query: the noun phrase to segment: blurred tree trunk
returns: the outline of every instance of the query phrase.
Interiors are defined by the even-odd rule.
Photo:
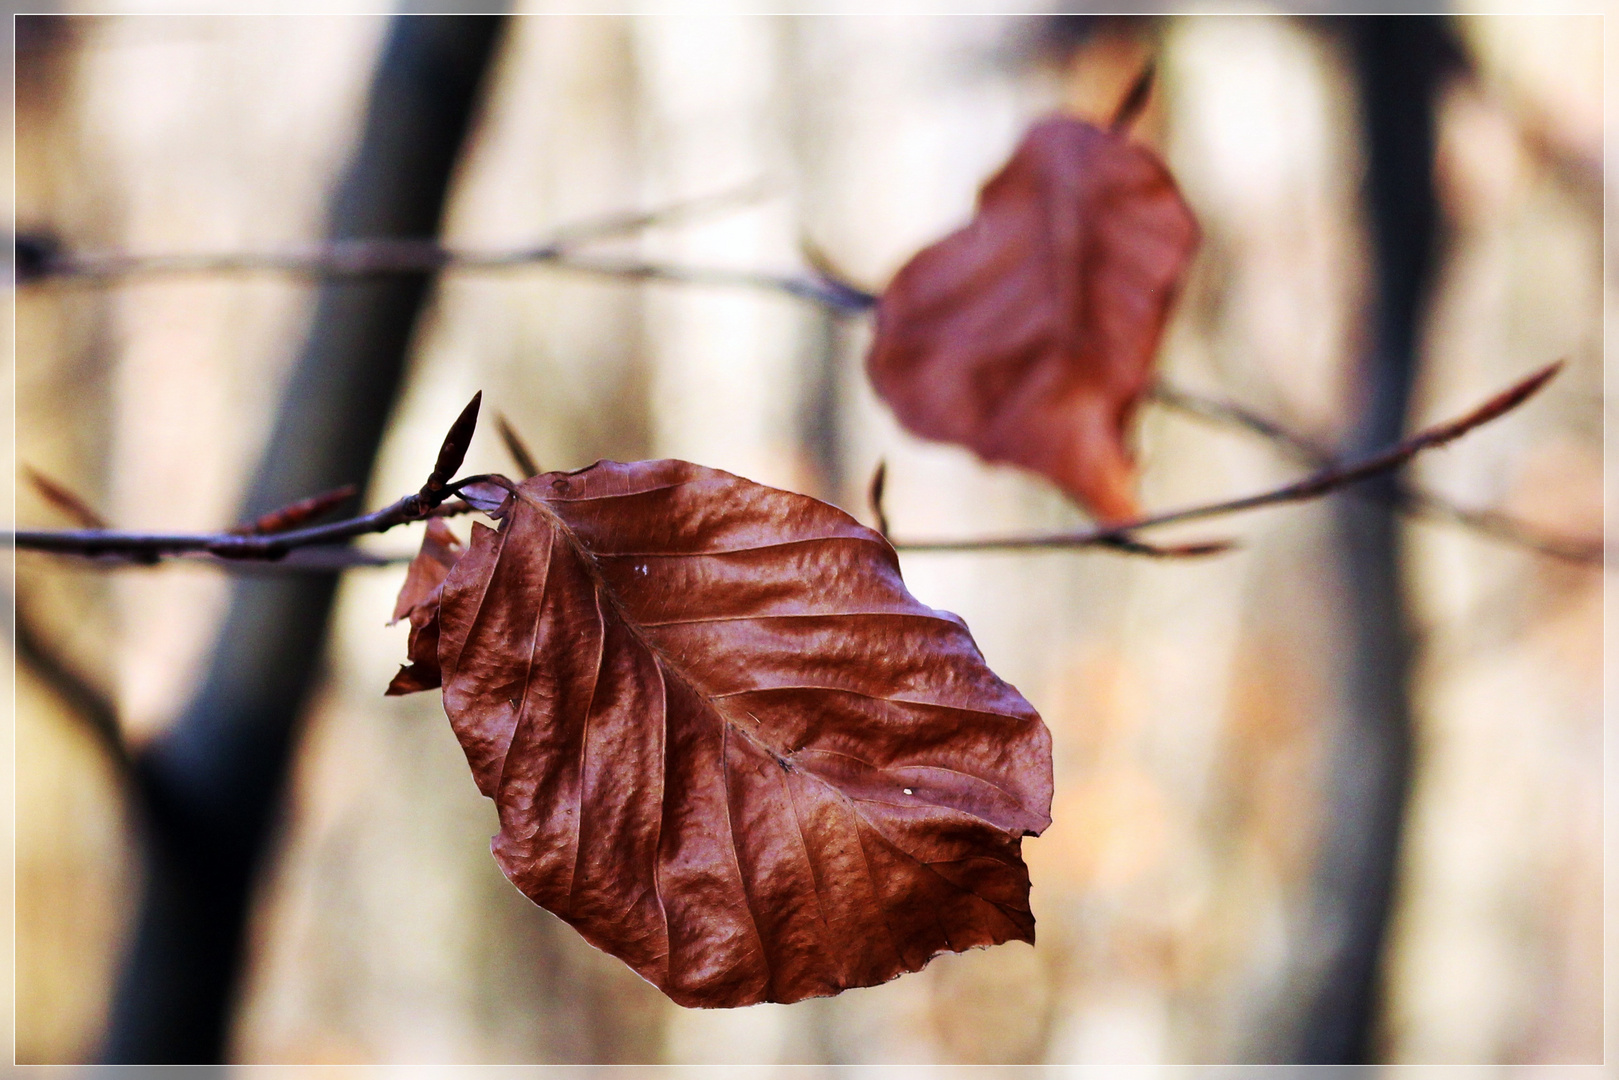
[[[1323,827],[1308,930],[1307,998],[1290,1060],[1312,1064],[1357,1064],[1373,1059],[1382,959],[1393,902],[1412,758],[1411,678],[1413,633],[1403,585],[1401,531],[1393,497],[1394,475],[1386,474],[1365,482],[1387,489],[1379,499],[1352,492],[1337,497],[1335,510],[1346,598],[1344,674],[1345,717],[1327,753]],[[1354,17],[1343,22],[1358,90],[1366,173],[1363,197],[1374,273],[1369,349],[1362,366],[1364,397],[1346,453],[1359,454],[1393,443],[1404,434],[1437,249],[1439,214],[1433,170],[1437,92],[1455,53],[1443,18],[1434,16]]]
[[[248,904],[277,816],[301,709],[315,680],[337,580],[334,574],[240,580],[201,688],[176,723],[144,748],[135,765],[142,797],[145,879],[134,939],[117,984],[104,1057],[118,1063],[208,1063],[222,1059],[241,969]],[[375,74],[363,134],[329,212],[330,237],[435,237],[453,170],[504,22],[499,16],[401,16],[394,19]],[[430,274],[323,282],[307,341],[293,369],[269,443],[243,508],[243,518],[368,475],[398,388],[412,333],[432,281]]]

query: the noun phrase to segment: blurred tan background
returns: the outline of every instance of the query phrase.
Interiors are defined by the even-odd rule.
[[[275,856],[255,899],[250,967],[231,1042],[239,1062],[1148,1063],[1267,1060],[1311,950],[1305,915],[1329,736],[1338,717],[1339,592],[1325,507],[1309,505],[1207,523],[1185,534],[1239,537],[1238,553],[1181,564],[1096,553],[904,555],[905,580],[922,601],[963,615],[992,666],[1039,707],[1055,737],[1058,787],[1051,830],[1026,844],[1040,942],[936,959],[924,972],[828,1000],[727,1012],[683,1011],[508,886],[487,852],[495,814],[474,788],[436,696],[381,697],[404,651],[405,627],[384,628],[402,571],[364,568],[345,575],[319,698],[306,718]],[[1106,36],[1064,56],[1037,18],[1012,16],[522,16],[512,21],[446,216],[445,243],[479,251],[522,247],[573,221],[763,183],[756,200],[603,246],[602,251],[688,265],[796,272],[806,237],[854,281],[875,289],[917,248],[956,226],[1029,120],[1059,107],[1103,117],[1143,55]],[[1408,587],[1418,613],[1417,758],[1379,1031],[1392,1062],[1596,1063],[1602,1056],[1602,574],[1445,524],[1411,522]],[[475,389],[525,436],[545,468],[576,468],[599,458],[682,457],[827,499],[869,521],[862,490],[877,460],[888,461],[888,515],[901,536],[965,536],[1075,526],[1082,517],[1038,481],[903,434],[863,382],[866,325],[764,289],[624,281],[531,267],[445,273],[414,344],[410,376],[365,499],[374,508],[419,485],[448,423]],[[1449,88],[1439,113],[1438,171],[1447,231],[1415,408],[1417,422],[1454,415],[1541,363],[1567,357],[1568,370],[1539,400],[1418,465],[1428,487],[1569,536],[1602,528],[1603,24],[1598,16],[1492,15],[1456,21],[1479,75]],[[20,227],[47,226],[73,249],[157,253],[273,250],[318,240],[328,188],[353,138],[386,19],[379,15],[78,17],[19,40],[16,207]],[[1177,384],[1238,401],[1327,441],[1341,434],[1353,407],[1366,287],[1354,102],[1335,39],[1302,19],[1260,15],[1173,17],[1160,28],[1159,87],[1138,134],[1165,154],[1206,233],[1160,361]],[[213,529],[230,523],[309,313],[309,284],[264,273],[28,286],[16,292],[16,458],[69,484],[124,528]],[[139,870],[117,790],[100,749],[51,682],[23,663],[16,670],[16,1060],[71,1063],[94,1056]],[[176,715],[205,660],[228,583],[206,567],[104,570],[19,554],[18,611],[111,701],[130,740],[148,738]],[[1265,441],[1147,405],[1139,436],[1145,503],[1157,509],[1264,488],[1299,470]],[[511,469],[486,422],[466,470]],[[22,485],[19,524],[67,524]],[[376,551],[409,551],[415,529],[372,539]]]

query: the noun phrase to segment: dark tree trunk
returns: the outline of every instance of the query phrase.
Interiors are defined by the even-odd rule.
[[[1322,845],[1314,888],[1307,997],[1293,1060],[1311,1064],[1360,1064],[1373,1059],[1382,959],[1394,895],[1413,753],[1410,690],[1413,636],[1402,580],[1401,538],[1391,473],[1364,482],[1386,490],[1347,493],[1334,500],[1348,610],[1345,614],[1345,718],[1329,750]],[[1439,213],[1433,175],[1435,108],[1440,82],[1454,55],[1444,19],[1430,16],[1378,16],[1344,19],[1358,90],[1366,167],[1364,201],[1374,273],[1369,350],[1362,367],[1365,396],[1348,452],[1364,453],[1402,438],[1417,366],[1422,323],[1438,248]]]
[[[317,673],[337,576],[314,574],[238,582],[206,678],[180,719],[143,751],[136,763],[146,850],[145,883],[133,941],[116,987],[104,1059],[115,1063],[207,1063],[221,1061],[239,979],[249,898],[266,854],[295,740],[296,721]],[[432,282],[427,274],[326,281],[244,509],[244,518],[368,475],[397,392],[412,332]],[[400,16],[394,20],[376,72],[362,137],[329,212],[330,237],[436,237],[450,179],[504,20],[497,16]]]

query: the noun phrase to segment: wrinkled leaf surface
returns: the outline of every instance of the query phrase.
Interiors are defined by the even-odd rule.
[[[1043,474],[1103,520],[1124,520],[1139,516],[1127,435],[1134,408],[1149,386],[1154,356],[1177,286],[1199,239],[1195,220],[1165,166],[1147,149],[1079,120],[1058,117],[1035,124],[1008,163],[980,191],[976,216],[967,226],[922,251],[901,269],[880,299],[868,370],[875,388],[909,430],[921,436],[966,445],[988,460],[1014,463]]]
[[[513,884],[686,1006],[731,1006],[800,999],[883,982],[946,951],[1034,938],[1021,838],[1046,828],[1052,791],[1050,736],[1032,706],[990,671],[960,619],[924,606],[906,592],[892,547],[835,507],[680,461],[652,461],[541,475],[522,484],[496,531],[478,524],[466,553],[435,581],[445,543],[431,537],[399,607],[412,618],[411,661],[391,693],[442,680],[445,707],[482,792],[496,802],[501,827],[491,847]]]

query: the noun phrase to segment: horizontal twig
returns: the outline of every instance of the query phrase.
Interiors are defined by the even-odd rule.
[[[1424,450],[1441,446],[1517,407],[1544,386],[1564,366],[1559,361],[1541,369],[1459,418],[1426,429],[1383,451],[1353,461],[1330,464],[1297,481],[1253,495],[1174,510],[1131,521],[1100,526],[1084,531],[1032,536],[954,540],[893,540],[896,550],[918,552],[1053,549],[1119,545],[1133,540],[1134,532],[1153,527],[1225,515],[1262,507],[1311,499],[1399,467]]]
[[[8,536],[18,549],[150,563],[166,557],[203,554],[222,559],[276,561],[284,558],[295,550],[323,545],[336,545],[362,535],[385,532],[397,526],[435,516],[449,516],[426,503],[419,494],[411,494],[382,509],[350,519],[273,534],[213,533],[152,533],[117,530],[20,530]],[[468,484],[490,479],[475,475],[444,486],[451,493]],[[342,565],[368,565],[366,561],[356,556]],[[471,511],[464,504],[457,508],[442,508],[462,513]]]
[[[723,268],[689,266],[643,261],[566,255],[550,263],[558,269],[624,279],[760,289],[784,293],[839,313],[853,314],[870,309],[869,294],[811,274],[774,273]]]
[[[91,529],[52,531],[22,530],[8,536],[18,548],[136,563],[151,563],[163,558],[190,557],[247,568],[323,571],[406,562],[410,556],[381,556],[344,545],[344,541],[429,517],[464,514],[477,508],[459,499],[434,506],[418,492],[375,512],[342,521],[267,535],[244,535],[239,533],[157,534]],[[1457,419],[1432,427],[1379,453],[1355,461],[1332,463],[1297,481],[1255,495],[1189,507],[1083,531],[1035,536],[949,540],[890,540],[896,549],[911,552],[1019,550],[1101,547],[1150,556],[1198,556],[1229,550],[1228,540],[1164,546],[1139,540],[1138,530],[1317,497],[1396,468],[1426,449],[1441,446],[1517,407],[1544,386],[1562,367],[1561,361],[1544,368]],[[476,412],[471,404],[446,439],[439,465],[458,455],[469,436],[468,415]],[[442,486],[443,495],[456,494],[483,483],[510,488],[511,481],[495,475],[476,475]],[[886,536],[886,522],[882,514],[882,469],[874,477],[870,499]]]
[[[654,281],[722,287],[736,287],[784,293],[838,313],[851,314],[869,309],[868,294],[846,289],[815,274],[780,273],[672,264],[645,260],[587,256],[550,248],[490,253],[457,252],[436,247],[427,241],[356,241],[353,248],[334,247],[317,256],[241,256],[85,257],[32,277],[19,276],[19,282],[49,278],[76,280],[106,280],[145,274],[247,270],[280,271],[321,276],[361,276],[443,270],[490,270],[531,266],[632,281]]]
[[[452,495],[464,494],[479,484],[510,485],[504,477],[478,475],[450,483],[448,477],[460,466],[474,431],[482,392],[477,393],[463,410],[442,442],[433,470],[421,490],[369,514],[321,525],[285,529],[270,533],[236,530],[208,533],[148,533],[94,528],[56,531],[22,530],[2,536],[21,549],[150,564],[162,558],[186,555],[213,557],[217,559],[277,561],[300,549],[340,544],[361,535],[384,532],[395,526],[428,518],[466,512],[473,508],[465,501],[445,502]]]
[[[1393,488],[1360,487],[1353,490],[1372,498],[1390,499],[1403,510],[1428,518],[1452,522],[1487,536],[1555,558],[1588,565],[1602,565],[1606,550],[1602,540],[1558,535],[1529,524],[1500,511],[1462,507],[1404,477],[1398,477]],[[1160,377],[1149,394],[1158,403],[1201,418],[1250,431],[1274,443],[1296,460],[1315,468],[1329,467],[1334,456],[1319,442],[1240,405],[1191,392]]]
[[[274,272],[325,277],[432,272],[447,268],[493,269],[564,260],[573,247],[730,209],[761,198],[770,188],[760,180],[737,188],[644,211],[624,212],[589,218],[560,227],[542,242],[511,250],[481,252],[446,249],[431,239],[389,238],[359,238],[334,241],[280,251],[141,255],[114,252],[80,253],[59,251],[51,238],[24,234],[18,237],[18,282],[27,283],[50,279],[72,279],[96,282],[150,275],[235,272]]]

